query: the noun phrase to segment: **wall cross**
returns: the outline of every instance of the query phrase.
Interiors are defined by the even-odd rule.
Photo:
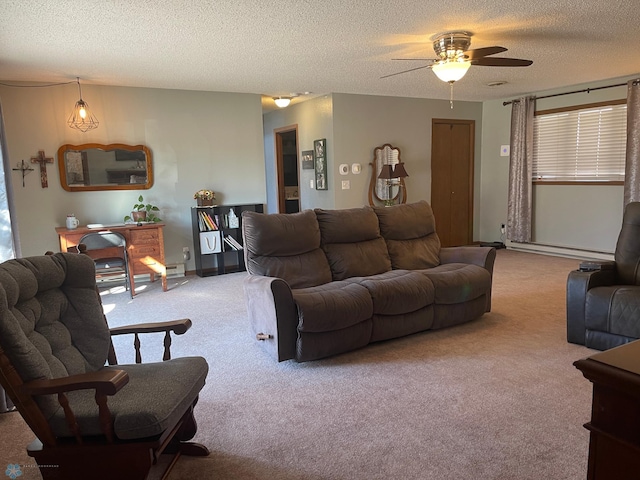
[[[53,157],[46,157],[44,150],[40,150],[37,157],[31,157],[31,163],[38,163],[40,166],[40,170],[41,182],[42,188],[48,188],[48,180],[46,166],[47,163],[53,163]]]

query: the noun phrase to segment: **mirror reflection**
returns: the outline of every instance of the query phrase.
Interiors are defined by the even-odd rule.
[[[404,178],[407,174],[402,167],[402,175],[396,170],[399,164],[403,164],[400,158],[400,149],[389,144],[385,144],[375,148],[373,153],[372,171],[369,190],[369,204],[373,206],[377,204],[390,205],[397,203],[406,203],[406,189],[404,183]],[[397,171],[398,175],[393,174]]]
[[[64,145],[58,149],[58,161],[61,184],[66,191],[126,190],[147,189],[151,187],[153,182],[151,151],[144,145],[131,146],[122,144],[103,145],[99,144],[85,144],[83,145]]]

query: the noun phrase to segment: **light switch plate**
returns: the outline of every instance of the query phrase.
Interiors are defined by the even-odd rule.
[[[342,183],[342,189],[350,189],[350,181],[348,180],[343,180]]]
[[[347,175],[349,172],[349,165],[347,164],[340,164],[339,167],[339,173],[342,175]]]
[[[361,172],[361,164],[359,163],[355,163],[351,165],[351,170],[353,174],[360,174]]]
[[[314,181],[312,178],[310,181],[310,188],[313,189],[314,189]]]
[[[500,150],[500,156],[504,157],[508,157],[510,154],[510,145],[501,145]]]

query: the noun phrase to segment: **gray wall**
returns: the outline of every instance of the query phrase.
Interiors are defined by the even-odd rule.
[[[194,192],[205,187],[217,191],[217,203],[264,203],[266,199],[261,99],[259,95],[83,85],[83,98],[90,106],[100,123],[99,129],[85,133],[70,129],[65,123],[77,98],[77,85],[42,88],[13,88],[0,86],[0,100],[3,108],[10,164],[15,166],[23,159],[27,162],[42,148],[48,156],[54,157],[62,144],[107,143],[144,144],[152,151],[155,182],[151,189],[142,191],[66,192],[60,185],[57,162],[47,166],[49,188],[42,189],[37,171],[26,176],[26,187],[22,188],[20,172],[12,172],[20,242],[23,256],[37,255],[59,248],[55,227],[64,225],[67,213],[75,213],[82,224],[122,222],[141,192],[147,200],[160,206],[160,214],[167,225],[165,231],[165,245],[167,264],[182,263],[182,247],[193,245],[191,229],[190,208],[195,205]],[[195,269],[193,259],[187,263],[187,270]]]
[[[409,202],[425,199],[429,201],[431,193],[431,123],[433,118],[463,119],[476,120],[475,167],[475,197],[476,221],[473,238],[477,239],[480,204],[480,149],[482,133],[482,104],[478,102],[455,102],[453,111],[448,101],[395,97],[372,96],[334,93],[330,98],[324,97],[265,114],[265,149],[270,211],[276,211],[275,188],[275,165],[273,143],[273,130],[284,126],[297,124],[299,133],[299,152],[313,148],[313,140],[327,137],[329,183],[327,191],[317,191],[309,188],[309,179],[313,178],[311,170],[301,170],[301,208],[350,208],[368,204],[368,190],[371,177],[370,164],[375,147],[389,143],[399,148],[409,176],[406,181]],[[361,163],[363,173],[340,175],[338,167],[342,163],[350,166],[355,163]],[[341,189],[343,179],[350,181],[350,190]],[[325,104],[331,98],[332,108]]]
[[[533,212],[533,242],[540,245],[609,253],[613,252],[621,224],[623,208],[623,186],[554,185],[534,186]],[[488,241],[500,239],[500,225],[507,222],[507,204],[509,157],[499,157],[500,146],[509,144],[511,106],[503,106],[501,101],[484,102],[482,119],[483,131],[481,153],[482,158],[481,185],[480,239]],[[535,109],[540,110],[592,103],[608,100],[626,98],[626,87],[615,87],[588,93],[580,93],[538,100]],[[541,96],[627,82],[633,76],[584,85],[579,85],[551,91],[535,92],[536,96]]]
[[[331,179],[334,169],[334,154],[333,99],[331,95],[325,95],[267,113],[264,118],[265,170],[267,186],[267,211],[272,214],[278,211],[274,129],[297,125],[298,133],[299,191],[301,209],[323,208],[328,209],[336,208],[334,194],[335,185]],[[312,150],[314,140],[326,139],[326,151],[328,178],[328,190],[315,190],[315,183],[314,170],[302,170],[301,165],[301,152],[305,150]],[[314,181],[314,185],[311,189],[310,181]]]
[[[101,123],[97,130],[83,134],[67,127],[66,121],[77,98],[77,86],[72,85],[46,88],[13,88],[0,86],[0,93],[6,129],[10,165],[29,160],[41,149],[53,157],[62,144],[105,143],[147,144],[154,156],[155,183],[151,190],[141,191],[146,199],[159,205],[166,223],[165,244],[168,263],[182,263],[182,246],[192,247],[190,212],[195,190],[208,187],[218,192],[217,203],[268,203],[268,211],[277,211],[273,130],[285,126],[298,125],[298,151],[312,149],[314,140],[326,137],[329,180],[327,192],[310,188],[313,170],[300,170],[301,208],[345,208],[366,205],[373,148],[388,142],[400,148],[410,176],[406,179],[409,202],[431,198],[431,122],[433,118],[471,119],[476,121],[474,205],[475,209],[474,240],[489,241],[500,239],[500,224],[506,222],[507,202],[508,157],[499,157],[500,146],[509,143],[510,107],[502,107],[502,101],[478,102],[456,102],[452,111],[448,101],[344,94],[334,94],[315,98],[262,116],[260,95],[84,85],[82,94]],[[54,227],[63,225],[67,213],[75,213],[83,224],[122,222],[140,192],[130,191],[70,193],[61,188],[56,164],[48,166],[49,188],[42,190],[37,172],[29,174],[22,189],[20,172],[12,172],[22,255],[36,255],[59,247]],[[536,187],[534,238],[536,242],[603,251],[613,251],[622,216],[622,187]],[[625,87],[538,101],[538,109],[626,97]],[[362,164],[362,174],[339,175],[338,164]],[[592,83],[583,88],[622,82],[628,78]],[[342,179],[350,181],[350,190],[340,189]],[[193,259],[186,264],[189,271],[194,268]],[[577,85],[559,92],[582,88]]]

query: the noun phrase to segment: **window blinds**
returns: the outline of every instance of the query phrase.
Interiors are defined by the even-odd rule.
[[[573,181],[577,182],[624,181],[626,145],[626,104],[610,105],[537,115],[534,119],[533,181]]]

